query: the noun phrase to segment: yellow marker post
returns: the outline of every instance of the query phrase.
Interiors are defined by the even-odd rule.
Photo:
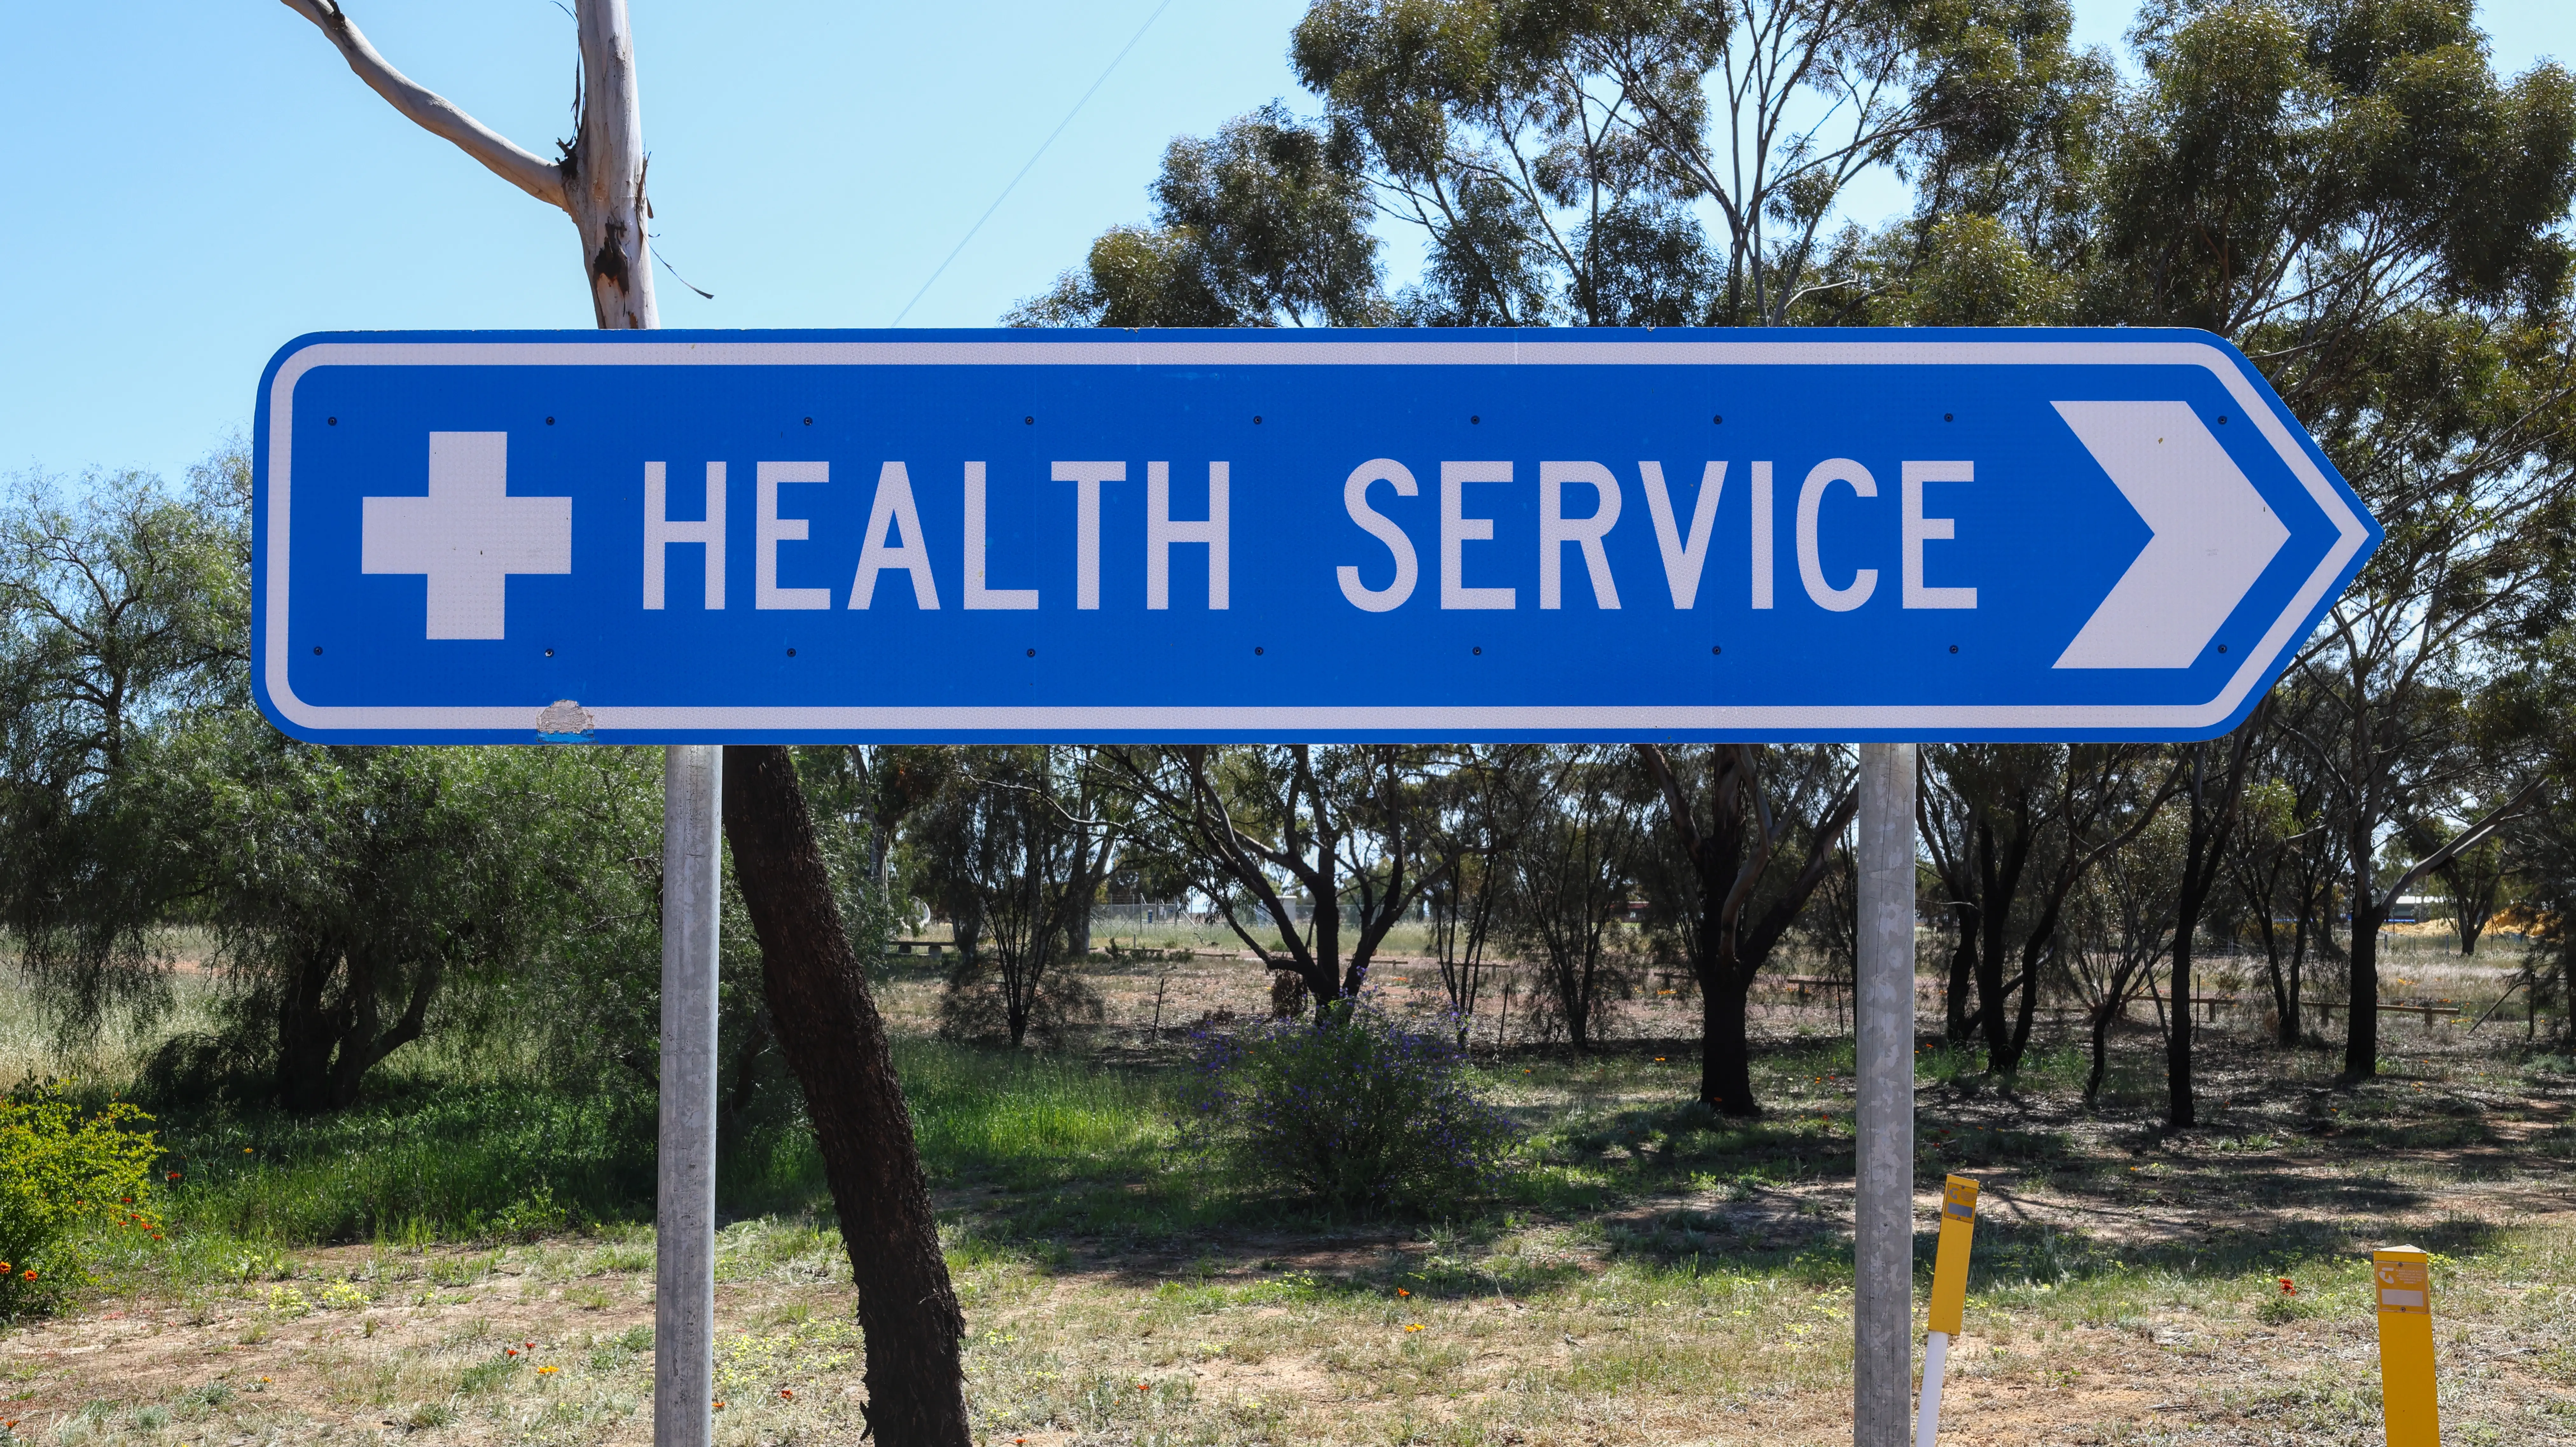
[[[2434,1345],[2429,1290],[2429,1259],[2426,1252],[2407,1245],[2375,1250],[2373,1259],[2387,1447],[2440,1447]]]
[[[1964,1299],[1979,1182],[1952,1174],[1945,1179],[1933,1283],[1931,1288],[1925,1360],[1918,1410],[1916,1447],[1934,1447],[1938,1426],[1939,1406],[1948,1347],[1963,1326]]]

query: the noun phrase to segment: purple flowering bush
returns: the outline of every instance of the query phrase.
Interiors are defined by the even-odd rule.
[[[1196,1038],[1192,1072],[1176,1106],[1185,1135],[1203,1149],[1230,1158],[1256,1181],[1338,1209],[1364,1211],[1444,1205],[1494,1189],[1509,1168],[1516,1131],[1509,1118],[1478,1096],[1467,1060],[1437,1020],[1418,1031],[1366,999],[1337,1004],[1330,1024],[1293,1020],[1247,1024],[1227,1034],[1203,1029]]]

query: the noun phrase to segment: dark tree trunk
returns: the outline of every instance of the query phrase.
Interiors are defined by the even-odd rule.
[[[2346,850],[2352,872],[2351,913],[2348,929],[2349,986],[2347,1036],[2343,1076],[2348,1082],[2375,1078],[2377,1069],[2378,1011],[2377,942],[2388,901],[2373,888],[2373,868],[2376,840],[2366,825],[2353,828]]]
[[[2167,1125],[2178,1129],[2196,1125],[2192,1054],[2194,1023],[2191,1007],[2193,948],[2198,902],[2185,899],[2173,941],[2171,983],[2175,1008],[2167,1039],[2168,1091]]]
[[[1725,1116],[1751,1119],[1762,1114],[1750,1080],[1750,1056],[1747,1024],[1748,982],[1739,971],[1716,971],[1701,978],[1703,1010],[1703,1051],[1700,1096],[1703,1103]]]
[[[305,1114],[345,1109],[358,1102],[366,1072],[422,1033],[427,1009],[439,989],[441,972],[434,962],[422,965],[403,1015],[391,1027],[380,1030],[375,995],[377,976],[365,954],[325,947],[310,953],[300,965],[280,1007],[275,1081],[279,1103],[292,1113]],[[342,980],[339,1003],[326,1005],[335,978]]]
[[[1982,1026],[1990,1073],[2006,1073],[2012,1068],[2008,1019],[2001,1007],[2004,999],[2002,942],[1998,939],[1986,942],[1980,951],[1976,966],[1980,1005],[1977,1020]]]
[[[1759,837],[1761,811],[1745,804],[1759,784],[1754,746],[1735,746],[1712,760],[1710,829],[1703,832],[1668,758],[1654,745],[1636,745],[1636,751],[1665,796],[1667,822],[1690,866],[1698,895],[1698,925],[1686,942],[1703,1003],[1702,1101],[1730,1116],[1751,1117],[1761,1114],[1750,1083],[1747,1011],[1750,989],[1774,948],[1824,879],[1833,848],[1857,808],[1857,783],[1826,809],[1809,839],[1806,864],[1757,918],[1745,917],[1750,886],[1772,862],[1774,840],[1746,853],[1748,823]]]
[[[2287,984],[2287,1009],[2279,1031],[2280,1043],[2286,1048],[2294,1048],[2300,1044],[2303,1036],[2302,974],[2307,937],[2307,924],[2303,917],[2294,927],[2293,944]]]
[[[2385,904],[2364,905],[2357,889],[2348,936],[2349,981],[2348,1028],[2343,1075],[2351,1082],[2375,1078],[2377,1065],[2378,1015],[2378,984],[2376,954],[2378,932],[2385,910]]]
[[[2042,961],[2035,956],[2026,964],[2010,1044],[2009,1064],[2003,1073],[2016,1076],[2019,1066],[2026,1056],[2034,1027]]]
[[[277,1034],[276,1088],[280,1104],[291,1113],[309,1113],[327,1109],[330,1060],[334,1043],[345,1028],[340,1011],[326,1011],[323,1001],[338,960],[337,950],[316,950],[303,957],[280,1005]]]
[[[2216,799],[2210,797],[2206,771],[2208,744],[2194,744],[2184,869],[2178,893],[2172,976],[2175,1016],[2168,1038],[2168,1125],[2179,1130],[2196,1124],[2193,1066],[2192,975],[2197,928],[2218,885],[2256,737],[2268,719],[2268,703],[2235,735]]]
[[[377,981],[372,967],[365,973],[366,993],[358,994],[353,991],[361,976],[352,969],[353,998],[356,1004],[351,1027],[341,1040],[332,1073],[329,1105],[334,1110],[347,1108],[357,1103],[365,1074],[399,1048],[417,1038],[423,1032],[427,1008],[439,988],[442,972],[435,960],[421,964],[403,1015],[389,1028],[379,1031],[374,988]]]
[[[2271,917],[2272,906],[2268,892],[2249,891],[2249,896],[2259,901],[2255,916],[2266,958],[2267,979],[2274,998],[2277,1040],[2284,1045],[2295,1044],[2295,1017],[2282,959],[2282,944],[2277,924]],[[2280,1023],[2287,1023],[2290,1028],[2283,1031]]]
[[[1965,1044],[1973,1034],[1968,1002],[1973,988],[1973,978],[1979,943],[1981,913],[1974,904],[1963,900],[1953,904],[1960,935],[1952,954],[1945,996],[1945,1037],[1951,1044]]]
[[[725,748],[724,822],[746,908],[763,957],[765,994],[779,1049],[803,1087],[854,1274],[865,1347],[866,1421],[879,1447],[970,1447],[970,1431],[962,1390],[962,1315],[946,1269],[905,1100],[891,1061],[884,1027],[847,938],[789,751],[782,746],[734,746]]]
[[[1579,974],[1572,973],[1565,966],[1554,966],[1551,971],[1555,979],[1559,1007],[1564,1015],[1570,1047],[1578,1054],[1588,1054],[1593,1046],[1590,1036],[1591,1024],[1592,992]]]
[[[2093,1010],[2090,1025],[2091,1058],[2089,1074],[2083,1093],[2084,1104],[2089,1108],[2096,1106],[2107,1068],[2107,1035],[2112,1022],[2120,1013],[2120,986],[2115,984],[2110,998]]]
[[[1975,832],[1976,864],[1981,887],[1979,905],[1994,926],[1981,929],[1975,968],[1979,1000],[1977,1015],[1986,1042],[1989,1073],[2010,1074],[2017,1070],[2019,1058],[2005,1010],[2006,1001],[2004,920],[2008,919],[2028,857],[2035,831],[2026,815],[2016,815],[2014,835],[1999,849],[1991,822],[1981,819]],[[2044,941],[2049,930],[2035,930],[2030,939],[2034,946]],[[2021,988],[2036,993],[2036,983],[2026,972]]]

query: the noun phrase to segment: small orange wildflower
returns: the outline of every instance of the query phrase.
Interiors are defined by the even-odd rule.
[[[786,1388],[782,1388],[779,1393],[780,1398],[793,1401],[794,1395],[792,1389]]]
[[[2286,1296],[2295,1296],[2297,1290],[2291,1277],[2279,1277],[2277,1281],[2282,1294]]]

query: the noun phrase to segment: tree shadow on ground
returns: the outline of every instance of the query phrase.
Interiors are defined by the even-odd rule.
[[[2324,1261],[2345,1261],[2388,1241],[2356,1233],[2359,1224],[2290,1216],[2219,1232],[2182,1232],[2166,1238],[2119,1237],[2060,1223],[2013,1219],[1988,1212],[1980,1217],[1971,1263],[1972,1288],[2035,1284],[2055,1285],[2125,1272],[2156,1272],[2215,1278],[2288,1273]],[[1722,1271],[1745,1274],[1810,1273],[1825,1279],[1851,1270],[1852,1255],[1848,1221],[1790,1219],[1757,1204],[1716,1209],[1680,1208],[1604,1225],[1606,1256],[1664,1270]],[[2457,1217],[2405,1227],[2407,1242],[2437,1253],[2465,1255],[2493,1249],[2508,1228],[2493,1222]],[[1917,1230],[1913,1248],[1918,1268],[1928,1273],[1937,1251],[1937,1228]]]

